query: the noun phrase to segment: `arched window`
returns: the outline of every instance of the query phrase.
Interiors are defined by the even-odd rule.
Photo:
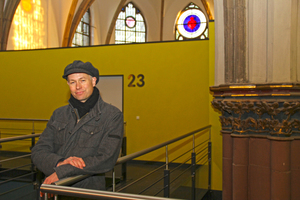
[[[146,41],[146,28],[144,20],[144,18],[141,13],[139,9],[134,6],[133,3],[128,3],[127,5],[123,7],[116,21],[115,30],[115,42],[116,44],[127,43],[142,43]]]
[[[207,39],[208,37],[208,25],[207,20],[205,15],[200,8],[196,5],[192,3],[190,3],[187,7],[180,12],[177,19],[176,18],[175,33],[175,39],[178,40],[201,39]]]
[[[73,47],[84,46],[90,46],[91,44],[91,36],[90,38],[91,32],[91,20],[90,9],[88,9],[86,13],[84,15],[79,23],[74,35],[73,39],[72,44]]]
[[[38,0],[34,1],[26,0],[21,0],[15,12],[11,28],[10,30],[13,36],[12,39],[12,49],[16,50],[27,49],[35,49],[46,48],[47,46],[47,2],[44,0]]]

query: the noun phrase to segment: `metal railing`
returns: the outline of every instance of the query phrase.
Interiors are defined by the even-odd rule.
[[[170,175],[171,171],[169,165],[181,156],[169,162],[168,147],[169,145],[188,137],[191,136],[193,137],[192,141],[193,143],[191,151],[191,166],[187,169],[191,169],[192,191],[191,190],[192,200],[196,198],[195,190],[196,186],[196,179],[197,163],[205,157],[202,156],[197,162],[196,156],[202,152],[196,152],[195,149],[201,145],[207,142],[207,152],[208,172],[208,190],[210,190],[211,164],[211,152],[210,131],[211,125],[209,125],[204,127],[181,136],[165,142],[132,154],[121,157],[118,159],[116,165],[123,164],[134,159],[146,154],[154,151],[161,148],[165,147],[165,157],[166,163],[158,169],[165,168],[163,177],[164,185],[163,189],[164,197],[170,197],[170,186],[171,182]],[[90,175],[78,175],[80,176],[71,177],[59,180],[60,181],[55,182],[53,186],[45,185],[41,184],[40,190],[47,193],[62,194],[60,188],[62,186],[67,186],[79,181],[89,176]],[[32,147],[35,143],[35,138],[40,136],[42,134],[35,134],[34,123],[33,124],[32,135],[27,135],[0,139],[0,144],[11,141],[20,140],[31,138],[32,140]],[[195,144],[195,134],[197,134],[209,130],[209,138],[205,141],[198,145]],[[144,176],[132,182],[126,186],[117,190],[120,192],[128,187],[137,183],[147,176],[151,175],[154,172],[150,172]],[[116,191],[115,173],[113,170],[113,192]],[[72,188],[64,195],[72,195]],[[8,118],[0,118],[0,120],[12,120],[14,119]],[[121,173],[126,179],[126,171]],[[7,159],[5,160],[1,160],[0,163],[8,161]],[[25,121],[35,121],[34,119],[29,119]],[[31,171],[29,175],[31,175],[36,172]],[[89,194],[84,198],[90,198]],[[77,197],[82,197],[83,194],[81,194]],[[156,183],[149,185],[149,189],[150,187]],[[31,156],[31,154],[27,154],[26,156]],[[35,120],[38,121],[46,121],[44,120]],[[76,191],[73,195],[77,195]],[[22,119],[15,119],[18,120],[26,120]],[[95,190],[92,194],[95,195]],[[19,159],[18,158],[10,158],[13,159]],[[188,160],[183,163],[184,165]],[[101,195],[96,198],[101,197],[102,193]],[[114,199],[120,199],[119,197]],[[158,199],[157,195],[155,198]],[[182,154],[186,154],[186,152]],[[174,178],[177,179],[178,177]],[[51,189],[48,188],[51,187]]]
[[[198,162],[203,159],[203,155],[198,161],[196,160],[196,156],[204,150],[197,152],[195,150],[196,147],[203,144],[203,143],[207,142],[207,149],[208,175],[208,191],[210,190],[211,180],[211,141],[210,131],[211,125],[209,125],[204,127],[186,134],[168,141],[162,143],[140,151],[131,154],[123,157],[120,157],[117,161],[116,165],[120,164],[125,163],[146,154],[154,151],[163,147],[165,147],[166,151],[166,163],[162,166],[165,167],[163,178],[164,180],[164,186],[162,190],[164,191],[164,197],[170,197],[170,174],[168,154],[168,145],[193,135],[193,144],[191,156],[191,164],[190,169],[191,167],[192,189],[191,193],[192,195],[192,199],[196,199],[196,178],[197,163]],[[70,177],[54,182],[53,185],[60,186],[66,186],[71,185],[77,182],[90,176],[91,175],[77,175],[79,176]],[[209,139],[196,146],[195,143],[195,134],[199,133],[209,129]],[[120,189],[116,192],[120,192],[130,186],[140,181],[147,176],[153,173],[153,171],[131,183],[123,188]],[[55,189],[48,190],[43,184],[40,191],[47,193],[50,192],[56,194],[58,194]],[[113,183],[113,192],[115,192],[115,180]],[[176,157],[173,161],[177,159]],[[61,194],[63,193],[58,193]]]
[[[25,128],[23,127],[22,129],[18,128],[10,127],[1,127],[0,132],[0,139],[3,138],[3,135],[7,135],[9,136],[13,135],[13,137],[6,137],[5,140],[1,140],[0,147],[1,149],[2,147],[1,143],[6,142],[17,140],[23,140],[29,138],[31,138],[31,145],[30,150],[35,143],[35,138],[39,136],[39,135],[32,137],[23,134],[29,132],[33,135],[36,134],[37,131],[42,132],[42,130],[36,128],[36,126],[35,126],[37,122],[48,122],[48,119],[34,119],[16,118],[0,118],[0,120],[1,122],[6,121],[10,121],[17,122],[15,121],[22,122],[28,122],[31,124],[31,128]],[[11,134],[16,131],[21,132],[23,133],[21,134],[19,135],[21,136],[15,136],[15,134]]]
[[[152,200],[176,200],[174,199],[161,197],[155,197],[143,195],[131,194],[122,193],[105,191],[93,190],[80,188],[76,188],[63,186],[54,185],[42,184],[40,188],[42,190],[40,191],[45,191],[58,194],[59,195],[71,196],[79,198],[97,199],[100,200]]]

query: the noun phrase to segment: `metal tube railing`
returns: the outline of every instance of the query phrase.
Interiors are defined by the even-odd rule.
[[[210,125],[204,127],[191,132],[181,136],[165,142],[154,146],[126,156],[120,157],[117,161],[116,165],[125,163],[128,161],[143,155],[161,148],[165,146],[166,148],[166,162],[165,166],[168,173],[167,175],[165,171],[165,177],[166,183],[164,188],[165,190],[165,197],[169,196],[170,173],[168,167],[169,162],[168,157],[168,145],[178,141],[192,135],[193,137],[192,146],[193,144],[192,151],[193,152],[195,152],[195,148],[200,145],[195,146],[195,134],[210,128],[212,126]],[[52,184],[59,186],[61,186],[70,185],[88,177],[89,175],[78,175],[78,176],[66,178],[67,179],[62,179]],[[29,138],[35,139],[33,138],[38,137],[42,134],[35,134],[34,131],[34,123],[33,125],[33,130],[32,135],[28,135],[20,136],[9,138],[0,139],[0,144],[4,142],[8,142],[17,140],[21,140]],[[31,121],[47,121],[49,120],[35,119],[18,119],[4,118],[0,118],[0,120],[10,120]],[[209,131],[209,142],[211,138],[210,133],[210,129]],[[54,193],[57,194],[59,193]]]
[[[41,133],[39,134],[34,134],[30,135],[18,136],[7,138],[0,139],[0,143],[8,142],[13,141],[26,139],[31,138],[39,137],[41,134]]]
[[[130,154],[126,156],[121,157],[117,160],[116,165],[121,164],[128,161],[158,149],[167,145],[173,143],[189,136],[207,129],[211,127],[211,125],[209,125],[191,132],[173,139],[154,146],[137,152]],[[78,176],[69,177],[62,179],[59,180],[53,183],[53,185],[58,185],[63,186],[70,185],[77,182],[90,176],[91,175],[76,175]]]
[[[152,151],[156,150],[169,144],[173,143],[189,136],[195,133],[197,133],[207,129],[211,127],[211,125],[209,125],[191,132],[181,136],[165,142],[154,146],[137,152],[131,154],[120,158],[118,159],[117,164],[122,164],[120,163],[126,162],[133,159],[148,153]]]
[[[13,121],[44,121],[45,122],[49,120],[47,119],[33,119],[19,118],[0,118],[0,120]]]
[[[176,199],[169,198],[157,197],[133,194],[123,193],[105,191],[95,190],[85,189],[81,188],[77,188],[62,186],[54,185],[42,184],[40,188],[41,192],[46,193],[54,193],[60,195],[76,197],[81,198],[86,198],[102,200],[126,200],[130,199],[135,200],[174,200]]]

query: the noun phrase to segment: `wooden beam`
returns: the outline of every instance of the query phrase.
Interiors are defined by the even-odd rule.
[[[11,0],[6,2],[6,5],[4,9],[3,18],[2,22],[3,20],[2,28],[3,26],[2,33],[1,46],[1,50],[6,50],[7,46],[7,42],[11,25],[12,21],[13,18],[16,10],[21,0]]]
[[[161,0],[161,22],[160,27],[161,25],[160,30],[160,41],[163,41],[163,28],[164,22],[163,24],[164,20],[164,5],[165,1],[163,0]]]
[[[3,19],[4,5],[5,0],[4,2],[4,0],[0,0],[0,51],[2,48],[1,49],[2,45],[2,41],[3,29],[2,25],[3,27]]]
[[[214,20],[214,19],[211,12],[209,4],[207,1],[208,0],[201,0],[203,5],[204,5],[206,12],[209,18],[209,20]]]
[[[119,13],[124,5],[126,1],[127,0],[120,0],[120,2],[117,8],[113,17],[108,31],[107,36],[105,43],[105,44],[109,44],[109,43],[111,39],[112,34],[114,29],[116,20],[117,20]]]
[[[73,19],[70,30],[69,35],[68,41],[68,45],[66,46],[70,46],[72,45],[72,41],[76,30],[78,25],[81,20],[81,19],[86,12],[93,3],[96,0],[83,0],[78,9]]]
[[[73,0],[70,8],[68,16],[65,27],[63,39],[62,43],[62,47],[66,47],[68,46],[68,42],[70,30],[74,15],[78,1],[79,0]]]

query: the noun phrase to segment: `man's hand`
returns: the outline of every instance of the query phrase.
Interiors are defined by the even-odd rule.
[[[49,176],[44,180],[43,184],[50,184],[54,182],[59,180],[57,176],[56,172],[55,172]],[[48,198],[53,197],[53,194],[48,194]],[[41,197],[44,196],[44,193],[40,192],[40,195]]]
[[[49,176],[44,180],[43,184],[50,184],[54,182],[59,180],[57,176],[56,172],[55,172]]]
[[[68,158],[63,161],[58,163],[57,166],[57,167],[62,165],[69,164],[80,169],[82,169],[86,166],[85,163],[82,158],[76,157],[70,157]]]

